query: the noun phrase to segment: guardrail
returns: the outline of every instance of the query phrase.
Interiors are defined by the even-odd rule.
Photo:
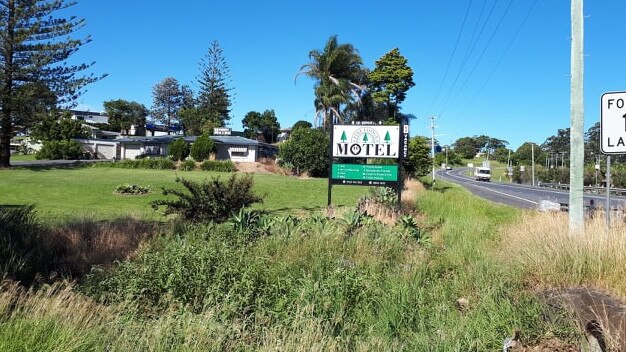
[[[537,186],[556,189],[563,190],[569,190],[569,184],[551,183],[545,183],[539,182]],[[606,188],[604,187],[588,186],[584,186],[583,189],[584,192],[598,194],[602,194],[606,193]],[[626,189],[622,188],[610,188],[610,194],[620,196],[626,196]]]

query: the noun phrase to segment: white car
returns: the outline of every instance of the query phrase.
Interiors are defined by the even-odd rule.
[[[491,178],[491,172],[490,168],[486,167],[477,167],[474,172],[474,176],[476,181],[484,181],[489,182]]]

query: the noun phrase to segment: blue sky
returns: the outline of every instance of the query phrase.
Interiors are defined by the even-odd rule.
[[[408,92],[402,111],[417,116],[411,123],[411,135],[430,135],[428,116],[436,115],[436,137],[444,146],[461,137],[484,134],[507,140],[514,149],[526,141],[541,143],[560,128],[569,127],[570,89],[570,2],[563,0],[530,0],[348,1],[245,1],[155,0],[150,2],[110,0],[105,2],[81,0],[70,12],[86,19],[87,24],[80,34],[91,34],[93,41],[81,49],[72,59],[95,63],[92,72],[109,74],[107,78],[90,86],[78,102],[79,107],[101,112],[103,101],[120,98],[137,101],[148,107],[152,105],[151,86],[170,75],[195,89],[198,64],[213,40],[219,40],[230,70],[234,95],[231,127],[240,131],[242,118],[247,112],[274,109],[281,125],[287,128],[299,119],[313,121],[313,81],[304,76],[294,80],[301,66],[308,62],[308,51],[322,48],[329,37],[336,34],[341,43],[350,43],[358,49],[366,67],[374,68],[374,61],[397,46],[414,71],[415,86]],[[626,0],[586,1],[585,8],[585,129],[599,120],[599,102],[602,92],[626,90],[626,30],[623,25],[626,14]]]

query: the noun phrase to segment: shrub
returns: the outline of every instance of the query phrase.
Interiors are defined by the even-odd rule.
[[[179,169],[185,171],[192,171],[196,168],[196,164],[195,160],[187,159],[188,160],[184,160],[179,166]]]
[[[214,178],[209,181],[197,182],[177,177],[176,182],[180,182],[187,189],[188,193],[179,189],[163,189],[163,195],[172,195],[179,198],[175,200],[156,200],[151,203],[153,208],[157,209],[161,206],[165,206],[165,214],[179,214],[187,220],[196,222],[203,221],[212,221],[220,223],[226,221],[232,213],[258,202],[262,202],[263,198],[252,193],[253,179],[249,174],[238,178],[237,175],[233,175],[224,182],[219,178]]]
[[[170,169],[175,169],[176,165],[171,159],[167,158],[147,158],[138,160],[140,168],[151,169],[163,170]]]
[[[83,153],[82,147],[80,143],[74,140],[51,140],[49,141],[44,141],[43,145],[41,150],[37,152],[36,157],[37,159],[58,160],[60,159],[65,160],[80,159]]]
[[[191,157],[200,162],[205,160],[209,158],[210,154],[215,150],[215,143],[210,139],[208,135],[204,134],[202,136],[198,137],[191,147],[190,153]]]
[[[228,172],[232,172],[236,171],[235,165],[232,161],[228,160],[223,161],[213,160],[207,160],[200,165],[200,169],[204,171]]]
[[[150,188],[148,187],[143,186],[134,184],[123,184],[125,185],[120,185],[116,188],[115,193],[123,195],[142,195],[150,193]]]
[[[328,148],[329,142],[329,135],[319,129],[299,128],[292,132],[290,139],[281,144],[279,154],[284,161],[293,165],[297,173],[307,172],[312,176],[327,176],[329,165],[329,152]]]
[[[190,149],[189,143],[182,138],[179,138],[170,143],[168,150],[168,153],[175,161],[184,160],[188,155],[189,157]]]
[[[28,206],[4,207],[0,207],[0,278],[8,277],[28,285],[34,281],[36,274],[45,272],[45,266],[49,263],[48,256],[49,251],[43,249],[42,243],[43,237],[43,228],[37,220],[33,204]]]

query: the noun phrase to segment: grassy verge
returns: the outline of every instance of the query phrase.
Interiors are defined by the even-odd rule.
[[[524,271],[497,256],[502,238],[502,228],[520,218],[519,211],[477,199],[461,188],[441,183],[435,190],[418,192],[420,242],[406,227],[385,225],[354,212],[347,212],[332,220],[316,212],[308,212],[306,217],[275,216],[253,226],[213,225],[190,226],[183,224],[162,235],[146,240],[134,256],[110,268],[102,267],[75,289],[60,285],[27,294],[6,285],[0,292],[0,334],[14,343],[5,345],[7,351],[26,349],[41,350],[54,345],[63,350],[72,350],[69,330],[81,350],[150,350],[154,351],[233,350],[343,351],[347,350],[442,351],[484,351],[501,350],[504,339],[519,330],[522,342],[531,343],[546,334],[560,334],[564,328],[544,323],[541,304],[524,287]]]
[[[48,217],[73,218],[80,214],[94,218],[107,219],[124,216],[153,219],[161,219],[161,213],[156,213],[148,206],[151,201],[163,197],[160,191],[162,187],[170,188],[176,186],[174,181],[177,176],[197,180],[215,177],[228,177],[229,173],[191,171],[156,170],[83,167],[79,168],[18,168],[0,171],[0,192],[3,205],[36,204],[39,213]],[[300,212],[319,209],[326,204],[327,181],[323,179],[300,179],[292,177],[267,174],[254,174],[256,192],[266,195],[264,203],[257,207],[270,211]],[[337,205],[353,205],[360,196],[367,191],[364,187],[334,187],[333,192],[333,203]],[[126,184],[135,184],[151,188],[152,192],[148,195],[136,196],[121,196],[114,193],[117,187]]]
[[[606,233],[604,211],[597,211],[595,218],[587,220],[584,234],[569,236],[567,214],[556,213],[526,214],[521,220],[504,231],[507,260],[523,269],[528,284],[546,289],[583,286],[596,288],[620,298],[626,301],[626,283],[623,277],[623,269],[626,262],[626,227],[623,221],[614,221],[610,232]]]

